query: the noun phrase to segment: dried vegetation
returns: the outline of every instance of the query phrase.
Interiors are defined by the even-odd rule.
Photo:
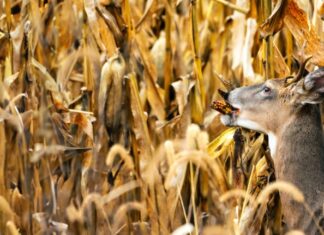
[[[324,8],[320,1],[271,0],[191,0],[14,0],[1,0],[0,5],[0,234],[232,234],[282,234],[280,206],[276,189],[287,191],[301,203],[304,197],[296,188],[283,182],[267,185],[274,180],[272,163],[267,150],[267,141],[265,136],[243,130],[227,129],[221,125],[218,113],[209,107],[213,100],[220,99],[217,90],[256,82],[275,77],[285,77],[298,71],[298,61],[312,54],[310,66],[324,66],[324,44],[320,41]],[[297,230],[289,234],[300,234]]]

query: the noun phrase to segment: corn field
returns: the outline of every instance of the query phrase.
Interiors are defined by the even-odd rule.
[[[303,203],[303,194],[293,185],[282,182],[275,183],[274,169],[265,135],[240,128],[229,128],[222,125],[219,113],[209,107],[212,101],[222,99],[217,90],[230,90],[237,86],[253,84],[274,78],[283,78],[297,73],[300,61],[312,55],[307,70],[324,65],[324,25],[324,3],[319,0],[310,1],[302,0],[101,0],[0,0],[0,234],[205,234],[283,234],[283,221],[278,190],[290,193],[296,201]],[[297,230],[288,234],[301,234]]]

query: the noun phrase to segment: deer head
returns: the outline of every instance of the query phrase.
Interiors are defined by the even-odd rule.
[[[302,76],[306,62],[301,65],[300,70],[294,78],[272,79],[260,84],[237,88],[227,93],[222,92],[220,93],[228,103],[238,110],[236,110],[230,114],[222,115],[221,120],[226,126],[239,126],[268,134],[270,138],[277,135],[278,131],[283,130],[285,125],[294,119],[301,107],[307,104],[313,104],[321,102],[324,97],[324,68],[322,68],[310,73],[304,78]]]

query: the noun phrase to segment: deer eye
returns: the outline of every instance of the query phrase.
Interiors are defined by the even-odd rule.
[[[261,95],[266,96],[272,95],[271,94],[271,90],[272,92],[271,88],[270,88],[266,86],[262,88],[264,89],[261,90]]]
[[[271,92],[271,88],[270,88],[266,86],[265,86],[262,91],[264,93],[270,93]]]

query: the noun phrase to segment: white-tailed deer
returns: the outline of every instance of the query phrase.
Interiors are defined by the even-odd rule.
[[[324,199],[324,142],[319,104],[324,98],[324,69],[319,69],[309,74],[303,79],[302,75],[304,68],[304,62],[299,72],[295,78],[277,79],[268,80],[261,84],[237,88],[227,93],[219,92],[227,102],[236,109],[232,113],[222,115],[221,119],[223,123],[228,126],[239,126],[261,132],[268,135],[269,144],[271,155],[273,159],[276,173],[276,178],[282,180],[293,183],[296,186],[303,192],[307,203],[314,213],[321,227],[324,228],[324,219],[323,215]],[[296,203],[290,196],[285,194],[281,194],[284,219],[289,229],[302,229],[308,234],[319,234],[320,231],[303,205]]]

